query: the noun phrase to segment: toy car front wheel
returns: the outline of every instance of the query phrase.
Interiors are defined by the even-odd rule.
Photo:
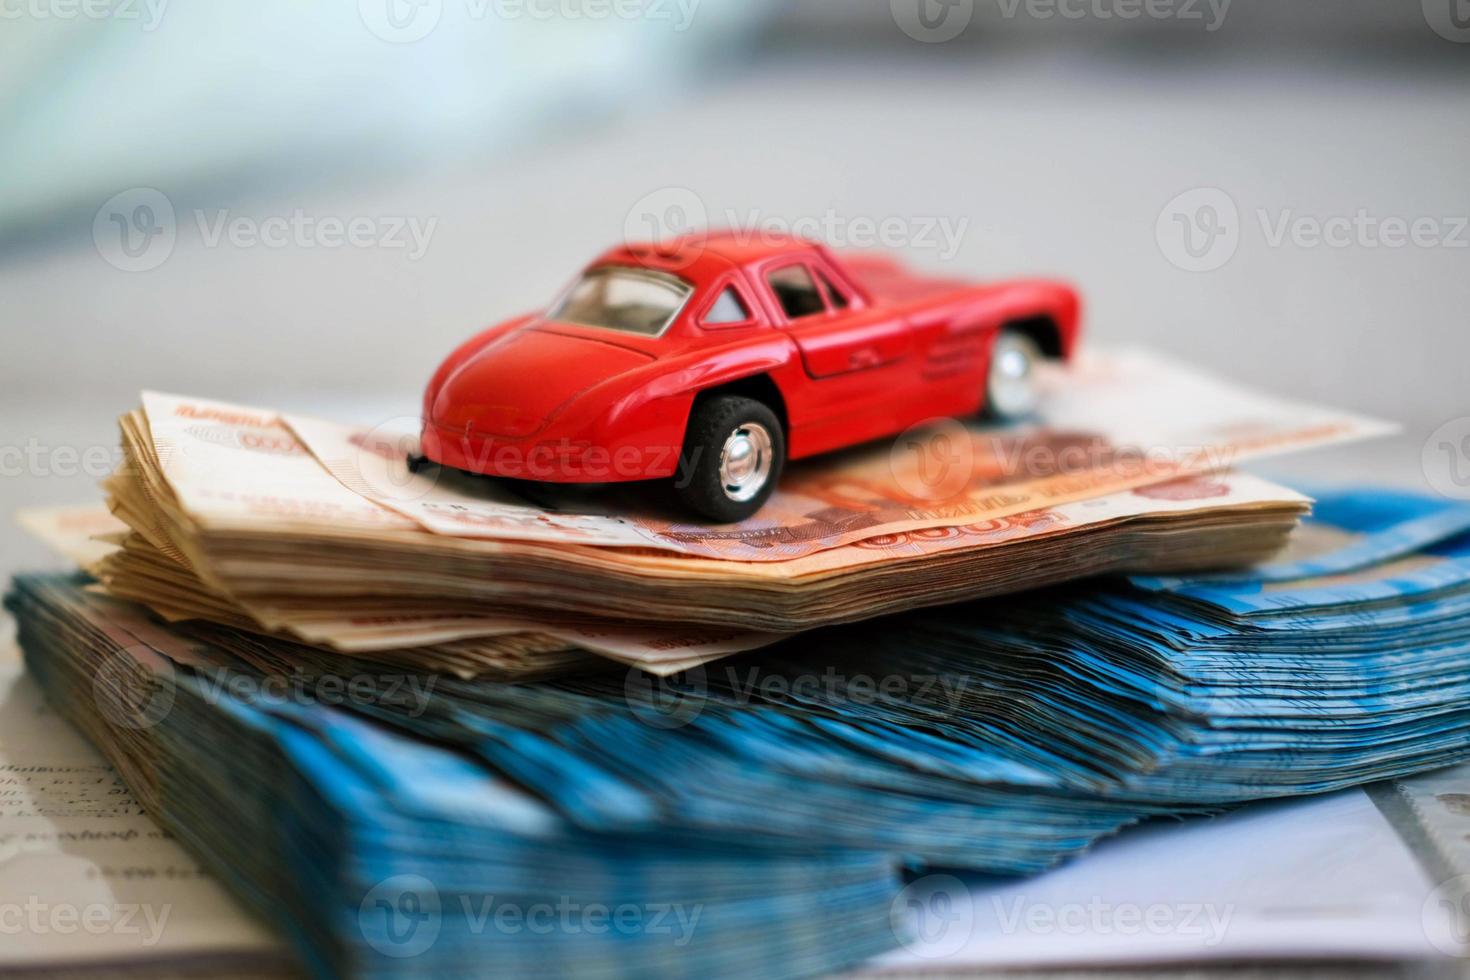
[[[754,399],[733,395],[717,395],[697,404],[689,422],[674,489],[685,506],[704,517],[720,522],[736,522],[756,512],[774,490],[784,464],[786,448],[781,423],[769,407]]]
[[[1036,409],[1040,399],[1036,376],[1037,365],[1045,358],[1042,350],[1032,338],[1016,330],[1004,330],[995,339],[991,353],[985,395],[985,412],[991,418],[1007,421],[1028,415]]]

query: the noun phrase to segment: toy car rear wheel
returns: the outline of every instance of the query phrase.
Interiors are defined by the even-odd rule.
[[[984,410],[988,417],[1003,421],[1008,421],[1027,416],[1035,410],[1040,400],[1036,376],[1037,366],[1045,356],[1039,345],[1029,336],[1016,330],[1003,330],[996,338],[992,348],[986,383]]]
[[[772,410],[760,401],[737,395],[716,395],[697,403],[689,421],[674,488],[683,505],[701,516],[720,522],[735,522],[755,513],[773,492],[785,462],[786,449],[782,425]]]

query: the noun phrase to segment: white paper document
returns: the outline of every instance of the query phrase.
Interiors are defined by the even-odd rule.
[[[863,973],[1086,966],[1258,959],[1423,959],[1446,955],[1438,938],[1452,931],[1436,885],[1365,792],[1356,789],[1320,797],[1253,804],[1214,819],[1157,822],[1126,831],[1078,860],[1038,877],[1022,880],[932,874],[914,881],[895,905],[919,939],[869,965]]]
[[[102,756],[46,704],[37,685],[25,675],[13,651],[0,646],[0,971],[26,967],[204,964],[240,969],[270,969],[286,962],[279,941],[249,916],[199,864],[149,818]]]

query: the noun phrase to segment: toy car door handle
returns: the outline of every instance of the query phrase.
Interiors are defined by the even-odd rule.
[[[875,348],[870,346],[857,349],[851,352],[848,359],[850,367],[861,368],[877,366],[882,362],[882,354]]]

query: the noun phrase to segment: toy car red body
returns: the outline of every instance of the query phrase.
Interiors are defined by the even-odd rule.
[[[891,259],[867,256],[840,258],[815,242],[711,232],[658,245],[616,247],[595,260],[547,311],[507,321],[474,337],[451,354],[434,375],[425,394],[422,452],[429,461],[473,472],[533,481],[585,483],[672,478],[686,506],[715,521],[737,520],[754,512],[771,492],[786,460],[827,452],[898,432],[929,417],[967,415],[984,409],[1000,419],[1024,415],[1034,407],[1033,366],[1040,357],[1068,358],[1076,342],[1079,304],[1073,289],[1045,279],[976,284],[911,275]]]

